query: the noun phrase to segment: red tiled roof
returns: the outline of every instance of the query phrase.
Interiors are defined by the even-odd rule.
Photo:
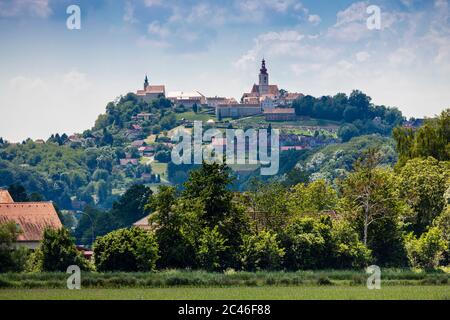
[[[165,86],[163,85],[151,85],[147,87],[146,92],[153,93],[164,93],[165,91]]]
[[[279,91],[278,86],[276,85],[268,85],[268,93],[271,94],[278,95]],[[254,84],[250,93],[253,94],[259,94],[259,86],[260,85]]]
[[[128,159],[120,159],[120,165],[125,166],[127,166],[125,165],[132,163],[130,164],[137,165],[139,162],[139,160],[135,158],[132,158]]]
[[[7,190],[4,190],[0,189],[0,203],[10,203],[14,202],[12,198]]]
[[[147,93],[160,93],[164,94],[165,92],[165,86],[163,85],[150,85],[144,90],[137,90],[137,95],[144,95]]]
[[[30,202],[22,203],[15,202],[11,203],[0,203],[0,224],[10,222],[14,222],[20,227],[21,233],[18,237],[18,241],[41,241],[43,233],[46,228],[52,228],[57,229],[62,228],[62,224],[57,214],[52,202]]]
[[[133,224],[134,227],[136,227],[140,228],[144,230],[151,230],[155,228],[156,226],[156,224],[154,223],[150,224],[149,221],[149,217],[151,216],[147,216],[143,218],[134,223]]]

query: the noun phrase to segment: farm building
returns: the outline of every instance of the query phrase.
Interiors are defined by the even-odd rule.
[[[0,224],[11,222],[15,223],[20,232],[15,246],[23,246],[34,250],[42,239],[44,230],[47,228],[52,228],[57,229],[62,228],[62,224],[54,207],[52,202],[15,202],[7,190],[0,190]]]

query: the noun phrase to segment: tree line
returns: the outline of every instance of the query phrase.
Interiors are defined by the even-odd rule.
[[[85,267],[103,271],[148,271],[172,268],[185,268],[218,271],[229,269],[244,270],[355,269],[374,263],[380,266],[421,268],[426,270],[435,269],[450,264],[450,158],[447,154],[437,159],[423,150],[419,157],[414,157],[414,143],[409,151],[397,141],[398,150],[412,156],[393,168],[380,165],[381,150],[369,148],[354,164],[352,170],[333,184],[320,180],[288,186],[275,182],[265,183],[253,181],[248,191],[240,193],[232,191],[233,175],[224,163],[203,164],[200,168],[191,171],[181,190],[163,185],[156,194],[142,193],[145,189],[137,187],[115,206],[117,211],[127,216],[128,209],[140,208],[140,215],[149,214],[149,230],[134,228],[120,228],[97,238],[93,245],[94,265],[85,263]],[[30,270],[52,271],[63,270],[62,266],[81,262],[70,234],[67,230],[47,230],[41,246],[25,259],[14,251],[3,249],[14,241],[16,229],[3,225],[0,233],[1,249],[2,261],[9,261],[10,271],[15,261],[27,261]],[[438,146],[442,136],[447,137],[449,113],[447,109],[437,120],[431,120],[427,124],[430,128],[410,132],[412,141],[431,141]],[[445,142],[448,148],[450,139]]]
[[[294,101],[293,106],[295,109],[296,115],[300,116],[337,121],[347,123],[340,128],[338,133],[339,137],[345,142],[356,136],[367,134],[377,133],[385,135],[389,135],[393,128],[403,123],[404,118],[400,110],[390,107],[375,105],[371,102],[371,97],[358,90],[353,90],[349,97],[344,93],[339,93],[334,96],[323,96],[318,98],[308,95]]]

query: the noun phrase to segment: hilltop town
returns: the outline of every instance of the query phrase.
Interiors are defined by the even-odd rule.
[[[371,98],[356,89],[349,96],[343,93],[317,98],[297,92],[289,92],[270,82],[267,64],[264,58],[256,78],[257,82],[244,91],[239,101],[232,97],[205,96],[201,92],[167,91],[165,85],[153,84],[146,75],[142,88],[120,97],[106,106],[106,113],[99,115],[93,127],[83,132],[70,135],[57,133],[47,139],[27,140],[19,144],[10,143],[0,137],[0,167],[2,171],[0,188],[17,183],[24,185],[28,191],[42,194],[47,200],[53,200],[63,212],[76,213],[67,217],[74,226],[80,218],[79,214],[88,207],[110,208],[116,199],[134,184],[145,184],[155,191],[159,185],[182,185],[195,165],[175,165],[171,160],[171,151],[174,146],[173,137],[181,131],[191,132],[195,121],[202,121],[204,131],[212,127],[222,132],[228,129],[279,129],[280,166],[278,174],[270,179],[294,182],[309,179],[325,178],[330,181],[343,175],[363,147],[382,144],[385,148],[385,161],[390,164],[396,160],[391,134],[393,128],[400,125],[412,128],[420,126],[423,121],[414,119],[406,121],[398,109],[371,104]],[[235,164],[230,166],[235,176],[234,189],[245,190],[253,177],[260,177],[260,164]],[[222,138],[214,138],[203,142],[203,148],[226,148],[227,140]]]

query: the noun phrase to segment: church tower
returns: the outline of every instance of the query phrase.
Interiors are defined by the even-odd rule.
[[[147,75],[145,76],[144,85],[144,92],[146,90],[149,85],[149,83]]]
[[[269,92],[269,76],[265,65],[265,61],[264,58],[263,58],[259,76],[259,95],[266,94]]]

